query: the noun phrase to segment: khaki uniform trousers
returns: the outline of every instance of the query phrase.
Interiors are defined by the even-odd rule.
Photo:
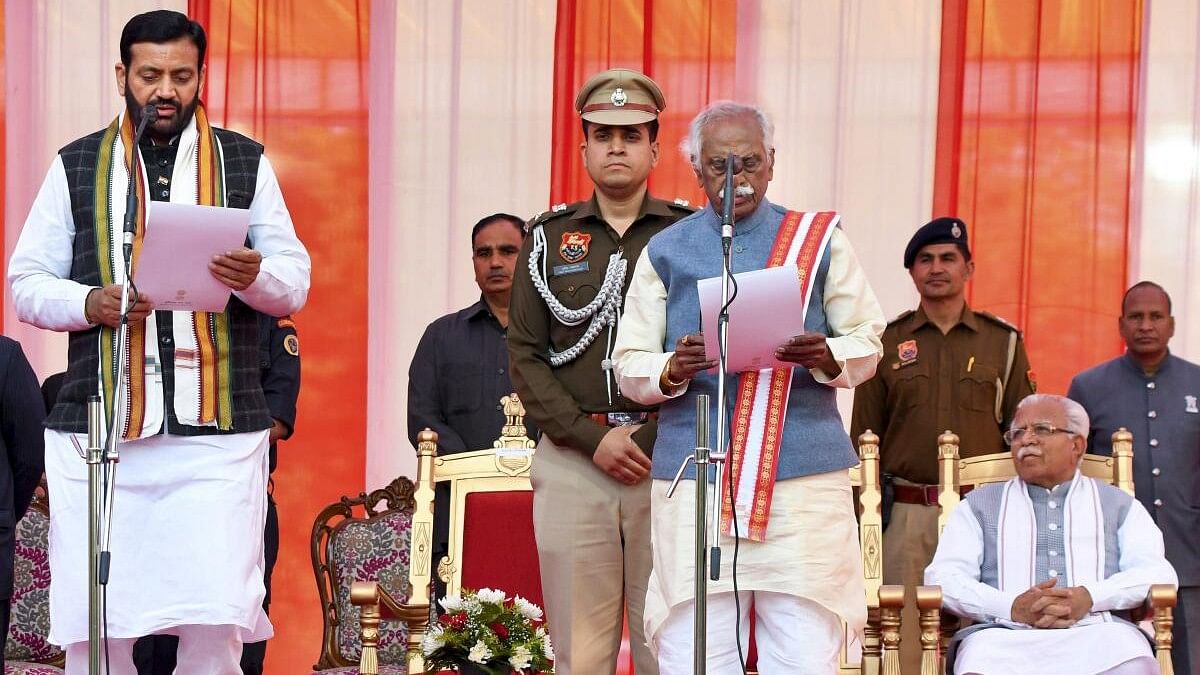
[[[607,476],[585,452],[558,446],[543,434],[530,474],[534,494],[533,515],[548,628],[556,654],[555,671],[561,675],[603,675],[616,672],[622,632],[623,612],[627,609],[631,650],[637,675],[658,675],[657,663],[647,647],[644,631],[643,610],[652,561],[650,542],[650,478],[629,487]]]
[[[900,653],[901,672],[906,675],[920,673],[921,646],[920,640],[919,612],[916,602],[916,586],[924,585],[924,570],[931,563],[937,544],[939,507],[914,504],[894,503],[889,524],[883,536],[883,584],[903,584],[905,595],[905,603],[902,614]]]

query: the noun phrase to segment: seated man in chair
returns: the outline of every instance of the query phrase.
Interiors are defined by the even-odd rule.
[[[924,580],[941,586],[946,610],[981,623],[958,632],[947,655],[947,673],[990,675],[1010,673],[1145,674],[1159,673],[1148,636],[1116,613],[1142,605],[1152,583],[1176,584],[1176,574],[1164,556],[1163,535],[1140,503],[1120,489],[1080,474],[1078,468],[1087,443],[1089,416],[1077,402],[1058,396],[1036,394],[1023,399],[1005,436],[1019,477],[973,490],[950,516]]]

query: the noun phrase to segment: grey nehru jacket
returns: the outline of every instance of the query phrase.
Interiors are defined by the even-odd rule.
[[[1078,374],[1072,381],[1067,396],[1083,405],[1090,417],[1089,452],[1102,455],[1112,455],[1111,435],[1121,426],[1133,433],[1135,494],[1163,531],[1166,557],[1178,572],[1180,586],[1200,586],[1200,413],[1200,366],[1169,354],[1154,375],[1146,375],[1135,361],[1126,355],[1111,360]]]

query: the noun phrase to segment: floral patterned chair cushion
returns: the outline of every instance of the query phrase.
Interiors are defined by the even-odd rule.
[[[5,659],[15,666],[21,662],[62,663],[63,652],[57,647],[48,643],[46,637],[50,628],[49,601],[50,571],[48,557],[48,542],[49,520],[45,497],[39,493],[27,513],[17,524],[15,545],[14,578],[9,631],[5,647]],[[47,670],[11,670],[6,667],[5,672],[63,672],[55,668]],[[29,663],[28,668],[39,667],[37,663]]]
[[[21,662],[5,662],[4,675],[63,675],[65,671],[55,666],[37,663]]]
[[[408,595],[409,563],[409,543],[414,505],[414,486],[408,478],[399,477],[386,487],[353,497],[345,497],[323,509],[315,519],[311,543],[314,569],[325,620],[321,654],[313,669],[321,673],[356,673],[362,655],[361,610],[351,602],[351,588],[356,581],[376,581],[393,597],[406,599]],[[405,674],[408,627],[401,621],[383,621],[379,628],[378,663],[382,673]]]
[[[406,599],[409,568],[408,542],[411,525],[411,513],[395,511],[381,517],[368,520],[347,520],[340,524],[330,543],[330,559],[336,581],[336,601],[339,615],[338,644],[343,656],[356,661],[360,655],[360,610],[350,602],[350,589],[353,582],[363,580],[376,580],[395,598],[402,601]],[[404,664],[407,639],[407,625],[398,621],[386,621],[380,624],[379,658],[380,664]]]

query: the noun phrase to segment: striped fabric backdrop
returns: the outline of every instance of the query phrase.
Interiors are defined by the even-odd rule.
[[[469,226],[482,215],[496,211],[531,214],[591,193],[578,150],[582,132],[570,104],[581,81],[604,67],[643,69],[660,83],[668,99],[660,139],[662,159],[650,182],[655,195],[700,202],[703,196],[677,148],[691,117],[712,99],[731,98],[762,104],[775,119],[778,162],[769,197],[794,209],[836,209],[889,316],[915,306],[916,295],[899,259],[909,235],[933,215],[959,215],[968,221],[978,268],[969,296],[974,307],[995,311],[1025,330],[1042,390],[1062,393],[1072,373],[1121,351],[1115,325],[1122,288],[1143,277],[1159,281],[1173,294],[1178,325],[1175,352],[1200,358],[1200,208],[1197,151],[1200,140],[1200,10],[1192,0],[740,0],[536,0],[503,4],[485,0],[316,0],[300,3],[253,0],[7,0],[3,6],[3,196],[5,261],[56,148],[110,120],[121,104],[112,80],[120,28],[136,12],[162,7],[192,12],[210,31],[206,101],[215,122],[260,138],[277,167],[298,231],[314,256],[311,302],[297,317],[305,368],[296,436],[282,446],[276,482],[284,536],[272,607],[278,635],[269,651],[268,671],[291,674],[313,664],[319,648],[321,619],[307,557],[311,520],[324,504],[414,471],[405,426],[408,363],[426,323],[477,298],[470,262]],[[42,376],[64,369],[65,338],[17,323],[5,288],[3,332],[20,340]]]

